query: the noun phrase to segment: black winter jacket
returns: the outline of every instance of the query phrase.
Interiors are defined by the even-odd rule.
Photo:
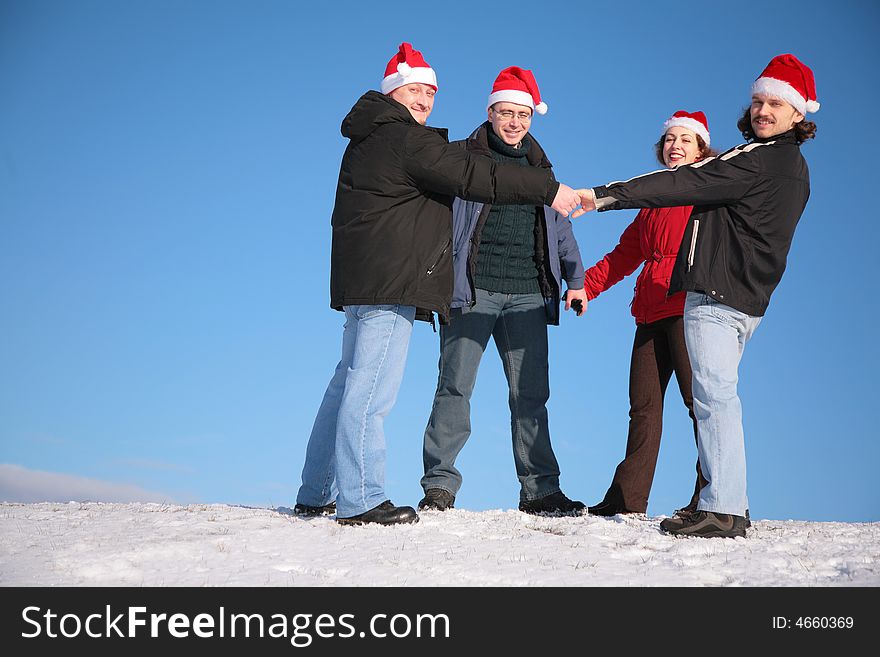
[[[478,201],[523,204],[551,204],[559,186],[547,169],[498,165],[490,158],[468,154],[464,149],[448,144],[446,130],[419,125],[404,106],[379,92],[368,91],[357,102],[342,123],[342,134],[350,140],[342,159],[332,220],[331,307],[340,311],[346,305],[400,304],[417,306],[417,319],[429,320],[436,311],[444,322],[448,316],[453,284],[451,261],[451,207],[454,196]]]
[[[669,295],[682,290],[702,291],[720,302],[753,316],[764,316],[771,295],[782,277],[795,229],[810,195],[809,171],[792,130],[775,137],[738,146],[719,156],[693,164],[647,174],[622,183],[613,183],[595,189],[598,210],[695,205],[685,231],[671,279]]]

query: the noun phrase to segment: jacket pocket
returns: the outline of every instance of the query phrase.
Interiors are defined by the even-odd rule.
[[[700,223],[698,219],[694,219],[693,225],[693,229],[687,260],[687,270],[690,271],[693,265],[699,228]]]
[[[447,240],[443,247],[437,252],[434,255],[430,260],[430,265],[426,271],[426,275],[428,276],[432,275],[439,264],[448,251],[451,245],[451,240]]]

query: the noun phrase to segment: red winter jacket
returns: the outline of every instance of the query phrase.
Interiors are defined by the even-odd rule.
[[[650,323],[664,318],[683,314],[685,293],[680,292],[667,297],[671,275],[687,222],[693,206],[642,209],[621,236],[619,244],[601,260],[585,272],[585,290],[590,301],[630,274],[644,261],[645,265],[637,279],[631,310],[637,324]]]

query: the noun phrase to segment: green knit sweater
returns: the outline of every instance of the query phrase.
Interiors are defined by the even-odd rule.
[[[536,209],[535,205],[493,205],[481,232],[475,270],[475,286],[488,291],[507,293],[539,293],[538,273],[535,260],[535,237]],[[508,145],[489,128],[488,141],[493,159],[504,164],[529,166],[526,156],[532,142],[527,135],[517,148]]]

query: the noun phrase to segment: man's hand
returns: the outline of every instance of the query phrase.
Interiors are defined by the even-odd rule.
[[[579,198],[579,206],[572,215],[572,218],[576,218],[588,212],[596,209],[595,198],[593,190],[589,188],[585,189],[579,189],[575,191]]]
[[[569,186],[560,183],[558,190],[551,205],[552,208],[558,212],[567,216],[574,210],[580,207],[582,202],[580,194]]]
[[[587,294],[585,289],[574,290],[568,289],[565,294],[565,311],[571,309],[574,303],[575,311],[578,317],[582,315],[586,310],[588,302]],[[574,302],[579,300],[580,304],[575,303]]]

